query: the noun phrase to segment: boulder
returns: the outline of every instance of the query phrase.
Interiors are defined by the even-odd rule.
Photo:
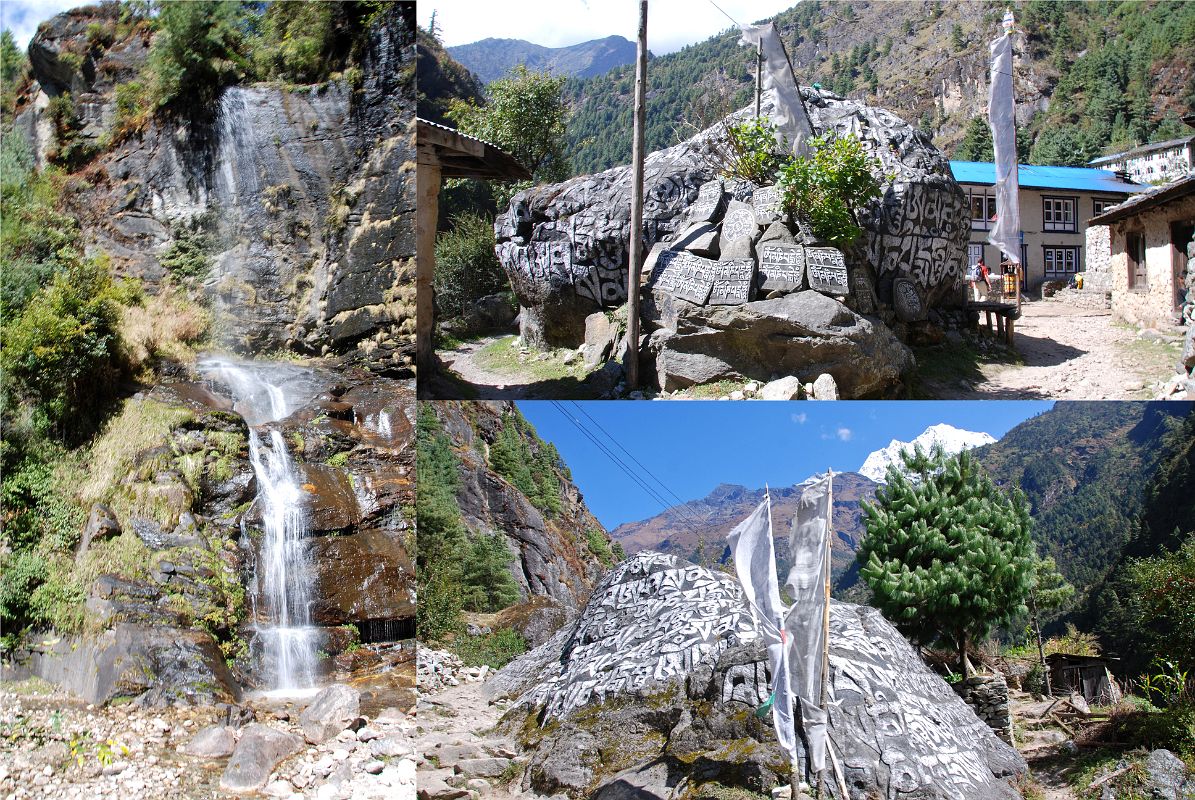
[[[516,698],[502,725],[523,732],[530,750],[527,774],[532,788],[542,793],[677,798],[694,778],[763,793],[788,780],[789,760],[775,742],[772,726],[752,713],[770,697],[766,652],[740,588],[731,578],[667,555],[645,551],[615,567],[599,585],[581,614],[549,641],[503,668],[491,682],[492,691]],[[926,667],[909,644],[875,609],[834,601],[831,606],[830,688],[836,702],[830,709],[829,738],[854,800],[875,796],[931,800],[966,797],[970,800],[1013,800],[1019,796],[1014,784],[1028,769],[1016,751],[999,740],[943,680]]]
[[[868,204],[859,215],[865,234],[847,256],[851,276],[850,301],[860,312],[894,314],[894,283],[898,277],[911,281],[925,309],[961,303],[969,222],[965,195],[954,180],[947,160],[922,132],[885,110],[803,88],[812,122],[818,133],[858,134],[867,153],[882,162],[882,197]],[[520,304],[520,329],[524,342],[533,347],[577,347],[582,341],[584,319],[596,309],[617,307],[626,301],[631,169],[626,166],[556,184],[531,188],[515,196],[495,222],[496,251]],[[686,239],[695,235],[689,225],[723,220],[722,209],[728,194],[740,201],[750,196],[752,189],[713,181],[717,160],[710,155],[725,127],[719,124],[674,147],[648,154],[645,164],[644,240],[647,248],[684,233]],[[753,221],[732,247],[723,230],[719,258],[754,256],[751,246],[739,256],[740,241],[759,239],[759,211]],[[751,113],[745,109],[727,120],[732,122]],[[765,113],[770,113],[770,99],[765,98]],[[775,214],[764,214],[765,225]]]
[[[236,746],[236,738],[233,728],[223,725],[212,725],[199,730],[182,748],[182,752],[188,755],[210,759],[225,758],[233,754]]]
[[[605,312],[596,312],[585,319],[585,335],[583,349],[585,365],[592,370],[611,358],[619,335],[620,325]]]
[[[1147,786],[1143,787],[1151,800],[1185,800],[1195,795],[1195,776],[1190,776],[1186,764],[1169,750],[1159,749],[1149,753],[1144,763]]]
[[[660,388],[669,391],[723,379],[754,379],[767,382],[778,374],[795,376],[808,383],[824,373],[833,376],[843,400],[893,395],[914,363],[913,354],[886,326],[874,318],[861,316],[837,300],[812,290],[731,306],[701,306],[655,291],[644,305],[644,318],[655,327],[648,344]]]
[[[343,684],[332,684],[317,694],[310,705],[302,712],[299,722],[308,743],[320,744],[335,736],[348,727],[351,722],[359,716],[360,706],[360,694],[358,690]]]
[[[122,531],[119,521],[109,507],[96,502],[92,507],[86,524],[83,531],[77,553],[77,557],[81,557],[89,548],[93,541],[100,541],[114,538],[120,535]]]
[[[821,374],[813,383],[812,399],[817,400],[835,400],[839,399],[837,385],[832,375],[826,374]]]
[[[794,376],[788,376],[769,382],[763,386],[759,393],[759,399],[773,401],[799,400],[802,389],[802,383],[800,379]]]
[[[1181,364],[1188,373],[1195,371],[1195,324],[1190,324],[1186,332],[1181,357]]]
[[[282,761],[302,749],[303,741],[301,737],[258,723],[244,727],[239,741],[220,780],[220,789],[231,793],[242,794],[254,793],[263,788],[275,767]]]

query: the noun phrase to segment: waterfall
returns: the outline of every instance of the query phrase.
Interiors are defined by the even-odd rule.
[[[291,365],[209,358],[198,363],[200,373],[229,387],[234,397],[234,408],[250,424],[249,449],[257,487],[256,506],[261,516],[263,534],[257,550],[251,604],[255,625],[254,649],[271,680],[272,689],[287,691],[310,688],[317,678],[317,654],[321,641],[321,630],[310,621],[314,576],[308,556],[305,497],[300,478],[280,430],[263,427],[284,418],[318,392],[318,382],[311,370]],[[247,523],[242,518],[242,531],[248,541]]]

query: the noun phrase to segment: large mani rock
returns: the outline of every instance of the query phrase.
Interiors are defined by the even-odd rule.
[[[753,713],[770,695],[766,653],[738,584],[727,576],[661,553],[643,552],[615,567],[602,581],[579,617],[544,644],[502,669],[487,686],[492,693],[518,698],[502,724],[543,733],[529,744],[528,780],[536,791],[600,797],[646,796],[665,798],[681,797],[692,779],[764,792],[787,780],[788,759],[776,743],[769,719],[757,720]],[[991,731],[939,676],[930,671],[900,634],[875,609],[833,601],[831,608],[830,682],[836,703],[830,712],[830,738],[852,800],[891,796],[914,800],[1013,800],[1020,796],[1013,784],[1028,770],[1022,758]],[[540,724],[522,727],[533,716]]]
[[[914,283],[927,308],[960,302],[969,228],[965,197],[949,170],[949,163],[924,134],[886,110],[803,89],[811,119],[817,131],[859,135],[868,153],[882,161],[882,195],[860,214],[865,234],[849,257],[853,293],[875,297],[882,310],[893,307],[893,282],[902,275]],[[586,316],[597,309],[618,306],[626,301],[631,181],[631,167],[625,166],[551,185],[535,187],[518,194],[495,222],[496,250],[521,306],[520,327],[524,341],[534,346],[579,346]],[[649,154],[645,161],[644,248],[679,234],[695,220],[685,212],[697,202],[699,189],[716,175],[716,161],[710,158],[711,144],[722,126],[716,126],[679,145]],[[871,313],[871,297],[858,310]]]

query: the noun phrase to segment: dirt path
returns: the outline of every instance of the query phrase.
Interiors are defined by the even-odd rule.
[[[1015,346],[1025,365],[990,364],[982,367],[984,380],[960,395],[957,399],[1057,399],[1061,400],[1150,399],[1159,391],[1158,383],[1168,377],[1178,353],[1170,345],[1142,339],[1128,326],[1115,324],[1110,311],[1084,309],[1055,301],[1039,301],[1024,304],[1022,317],[1015,326]]]
[[[463,343],[451,350],[442,350],[437,352],[443,366],[461,381],[472,386],[480,399],[507,400],[528,399],[529,395],[533,396],[534,379],[529,375],[514,375],[495,372],[482,367],[477,361],[477,354],[500,337],[487,337]]]
[[[590,374],[579,354],[567,349],[543,352],[507,347],[516,341],[512,335],[486,337],[458,344],[455,348],[436,351],[443,368],[442,374],[432,380],[429,398],[499,400],[545,399],[594,399],[604,392],[600,385],[586,380]]]

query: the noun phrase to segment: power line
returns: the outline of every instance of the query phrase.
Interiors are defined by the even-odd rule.
[[[610,460],[637,485],[666,511],[674,510],[666,499],[633,470],[575,417],[568,412],[559,401],[552,400],[552,404],[563,416],[600,450]],[[699,525],[703,522],[687,512],[682,505],[679,509],[680,516],[690,524]]]

